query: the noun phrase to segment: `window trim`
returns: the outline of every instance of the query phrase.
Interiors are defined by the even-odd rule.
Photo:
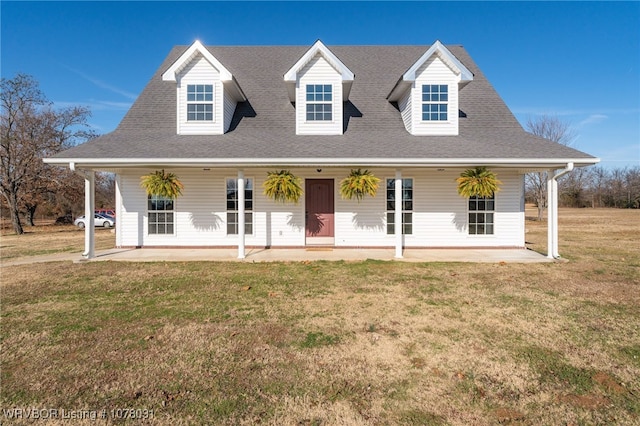
[[[177,224],[176,217],[177,219],[176,198],[161,197],[154,195],[147,195],[146,218],[147,222],[146,231],[147,236],[175,236],[177,231]],[[150,232],[151,223],[151,214],[164,213],[168,213],[170,212],[172,216],[172,222],[164,222],[163,225],[166,229],[167,224],[170,223],[172,224],[172,233],[166,233]],[[172,209],[170,210],[165,209],[161,210],[152,210],[150,207],[152,197],[155,197],[159,199],[168,200],[172,201]],[[158,226],[161,223],[156,220],[154,223]]]
[[[191,125],[198,124],[208,124],[215,123],[215,106],[216,92],[214,83],[187,83],[185,89],[185,118],[184,116],[185,122]],[[189,105],[203,106],[209,105],[211,108],[211,119],[205,119],[201,120],[195,119],[189,119]],[[196,88],[194,96],[202,95],[206,96],[208,93],[204,90],[201,94],[197,90],[197,86],[202,86],[206,90],[206,86],[211,86],[211,100],[189,100],[190,91],[189,89],[191,85]],[[198,115],[198,112],[193,113]],[[206,112],[202,113],[206,115]]]
[[[467,198],[467,235],[471,237],[492,237],[496,235],[496,199],[495,194],[490,197],[471,197]],[[486,208],[487,201],[491,201],[493,204],[493,209],[487,209],[487,208],[480,210],[478,204],[473,211],[470,204],[475,200],[477,204],[480,201],[484,201]],[[471,217],[472,213],[477,215],[482,214],[484,217],[484,222],[477,222],[477,219],[472,225]],[[477,229],[478,225],[483,226],[483,232],[478,234]],[[491,232],[487,234],[487,225],[491,225]],[[486,221],[487,215],[491,215],[491,221]],[[477,230],[472,234],[472,226]]]
[[[412,177],[402,177],[403,185],[403,198],[402,202],[403,206],[402,213],[402,235],[414,235],[413,231],[414,229],[415,197],[415,179]],[[386,231],[386,235],[395,235],[395,220],[390,221],[388,215],[393,214],[395,219],[395,205],[394,203],[394,208],[390,210],[388,208],[389,199],[388,198],[388,193],[390,188],[389,181],[393,183],[394,198],[393,202],[395,202],[395,177],[391,178],[385,178],[385,209]],[[407,200],[404,199],[404,183],[407,179],[411,181],[411,198]],[[407,201],[411,201],[411,209],[409,210],[404,208]],[[405,222],[405,214],[410,214],[411,220],[410,222]],[[406,227],[409,224],[411,228],[411,232],[406,232]],[[393,226],[394,232],[390,233],[389,230],[390,226]]]
[[[245,235],[254,235],[255,230],[254,221],[254,216],[255,198],[254,194],[255,190],[255,179],[252,177],[245,177]],[[225,215],[226,236],[238,236],[238,210],[229,209],[228,201],[232,201],[228,197],[228,185],[229,181],[234,181],[236,186],[237,186],[237,177],[227,177],[225,180],[225,209],[226,217]],[[251,181],[251,198],[247,198],[247,186]],[[229,214],[235,214],[236,218],[235,222],[230,222],[229,219]],[[229,233],[229,225],[232,223],[234,224],[235,233]],[[246,209],[247,202],[251,202],[251,209]],[[236,189],[236,197],[234,200],[237,204],[237,187]],[[247,227],[250,226],[251,232],[247,232]]]
[[[317,124],[326,123],[335,123],[334,116],[335,109],[334,104],[334,90],[333,84],[327,84],[305,83],[304,94],[303,94],[305,102],[304,117],[304,122],[307,123]],[[308,107],[312,105],[317,105],[330,106],[331,119],[327,120],[323,119],[308,119]],[[310,86],[314,86],[314,91],[312,92],[316,97],[319,93],[315,91],[316,86],[322,86],[323,90],[321,93],[326,96],[324,89],[328,86],[331,90],[330,94],[331,98],[329,101],[325,100],[308,100],[309,88]],[[320,114],[326,114],[326,111],[324,111]],[[318,112],[313,112],[314,116]]]
[[[449,88],[449,84],[430,84],[423,83],[420,88],[420,115],[422,123],[436,124],[437,123],[450,123],[449,112],[449,107],[450,103],[449,96],[450,93]],[[444,114],[446,115],[446,119],[425,119],[424,107],[428,105],[436,105],[445,106]],[[443,96],[442,87],[446,87],[446,100],[425,100],[425,87],[429,86],[429,94],[432,98],[434,94],[431,90],[434,86],[438,86],[438,91],[436,94],[439,98]],[[428,115],[435,114],[439,116],[444,113],[442,111],[436,112],[427,112]]]

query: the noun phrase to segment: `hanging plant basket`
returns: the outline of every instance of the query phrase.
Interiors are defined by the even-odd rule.
[[[163,169],[141,177],[141,187],[145,189],[148,195],[154,195],[173,199],[182,194],[182,190],[184,187],[175,174],[170,172],[167,172]]]
[[[458,194],[466,198],[475,197],[490,197],[494,195],[494,193],[499,191],[499,186],[503,183],[498,180],[495,173],[494,173],[483,166],[465,170],[456,180],[458,184],[457,188]]]
[[[358,170],[352,169],[348,177],[344,178],[340,183],[340,193],[343,199],[352,199],[355,197],[359,202],[363,199],[365,195],[375,196],[379,187],[380,179],[376,177],[368,170],[356,169]]]
[[[293,174],[288,170],[279,170],[281,171],[268,172],[268,176],[263,184],[264,194],[275,201],[285,203],[287,202],[298,203],[301,197],[303,192],[301,184],[301,179]]]

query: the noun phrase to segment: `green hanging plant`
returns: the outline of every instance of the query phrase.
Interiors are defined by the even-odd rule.
[[[375,196],[379,187],[380,179],[376,177],[368,170],[356,169],[358,170],[352,169],[348,177],[344,178],[340,183],[340,193],[343,199],[352,199],[355,197],[359,202],[363,199],[365,195]]]
[[[456,180],[458,184],[457,188],[458,194],[466,198],[475,197],[491,197],[494,193],[499,191],[499,186],[503,183],[497,179],[496,174],[489,170],[485,166],[465,170]]]
[[[301,179],[293,174],[288,170],[279,170],[281,171],[267,172],[268,176],[263,184],[264,194],[275,201],[284,203],[289,202],[298,203],[303,193]]]
[[[145,189],[148,195],[153,195],[160,196],[172,199],[176,198],[182,194],[182,190],[184,186],[179,180],[175,174],[170,172],[166,172],[163,168],[161,171],[157,171],[141,177],[141,187]]]

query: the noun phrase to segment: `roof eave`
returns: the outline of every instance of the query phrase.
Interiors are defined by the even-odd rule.
[[[597,164],[601,159],[593,157],[583,158],[518,159],[508,158],[424,158],[420,159],[386,158],[181,158],[104,158],[100,159],[92,158],[47,158],[43,161],[49,164],[69,167],[94,169],[107,168],[158,167],[269,167],[277,166],[300,167],[319,166],[328,167],[332,166],[353,167],[361,166],[366,167],[471,167],[479,165],[490,167],[512,167],[535,169],[555,169],[564,167],[571,162],[577,168]]]

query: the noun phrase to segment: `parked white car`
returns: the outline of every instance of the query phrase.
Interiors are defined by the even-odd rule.
[[[115,226],[115,218],[108,216],[100,214],[94,214],[95,227],[100,227],[109,228]],[[81,228],[79,229],[84,229],[86,225],[86,220],[84,215],[77,217],[73,224]]]

